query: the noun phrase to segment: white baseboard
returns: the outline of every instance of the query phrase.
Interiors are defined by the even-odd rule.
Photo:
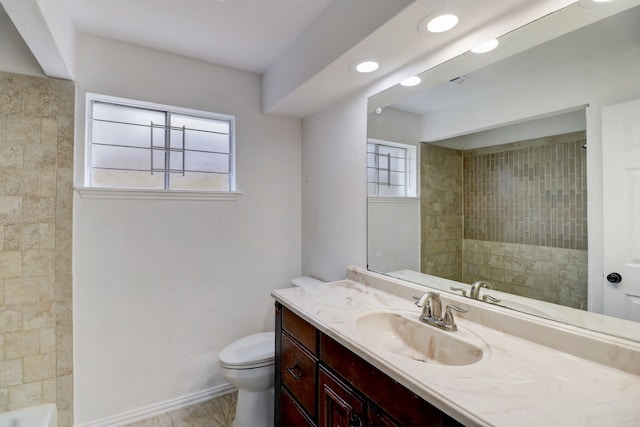
[[[75,427],[103,427],[120,426],[143,420],[169,412],[177,410],[221,396],[235,390],[235,388],[229,384],[223,384],[223,385],[212,388],[174,399],[158,403],[91,422],[80,424],[75,424]]]

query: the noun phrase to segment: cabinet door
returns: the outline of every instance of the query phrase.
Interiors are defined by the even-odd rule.
[[[367,427],[401,427],[397,424],[386,415],[370,404],[369,404],[367,420]]]
[[[327,371],[321,367],[319,375],[319,385],[318,389],[319,407],[319,427],[364,427],[364,401],[351,389]]]
[[[289,427],[313,427],[313,423],[308,418],[304,411],[299,406],[286,390],[284,387],[281,391],[281,424],[278,425]]]

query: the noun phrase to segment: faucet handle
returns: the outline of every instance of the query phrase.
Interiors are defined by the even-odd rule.
[[[466,297],[466,289],[459,287],[455,287],[451,286],[450,289],[450,290],[458,292],[461,292],[461,295],[464,297]]]
[[[447,305],[445,309],[445,314],[443,320],[444,325],[448,327],[448,330],[456,332],[457,328],[453,314],[451,310],[454,310],[463,313],[469,312],[467,309],[463,309],[457,306],[453,305]]]
[[[497,303],[501,302],[501,300],[494,297],[488,294],[484,294],[482,298],[482,301],[486,302]]]

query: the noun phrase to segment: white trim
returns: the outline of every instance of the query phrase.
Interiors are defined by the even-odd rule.
[[[75,424],[75,427],[103,427],[124,425],[154,417],[166,413],[174,411],[206,401],[210,400],[228,393],[234,391],[235,387],[227,383],[219,386],[174,399],[154,404],[116,415],[98,420],[82,424]]]
[[[374,196],[368,195],[368,203],[401,203],[412,204],[419,203],[420,199],[419,197],[394,197],[378,196]]]
[[[203,191],[158,190],[136,189],[121,189],[90,187],[75,187],[75,189],[83,199],[104,199],[121,200],[125,199],[142,200],[157,200],[214,201],[235,201],[239,199],[242,194],[241,192],[231,192],[223,191],[219,192]]]

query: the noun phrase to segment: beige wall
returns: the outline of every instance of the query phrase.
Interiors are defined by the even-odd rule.
[[[586,151],[581,147],[585,140],[584,131],[465,151],[423,144],[421,165],[422,255],[421,272],[467,283],[485,279],[498,290],[582,309],[587,309],[587,222]]]
[[[74,86],[72,82],[0,72],[0,412],[47,402],[57,403],[60,427],[73,425],[72,396],[72,292],[71,259]]]
[[[587,250],[557,248],[544,246],[465,239],[463,243],[463,282],[471,283],[477,280],[487,280],[498,290],[544,301],[586,310],[587,300]]]
[[[461,151],[427,144],[423,144],[421,148],[421,262],[421,272],[458,281],[462,280],[463,195],[463,159]]]

